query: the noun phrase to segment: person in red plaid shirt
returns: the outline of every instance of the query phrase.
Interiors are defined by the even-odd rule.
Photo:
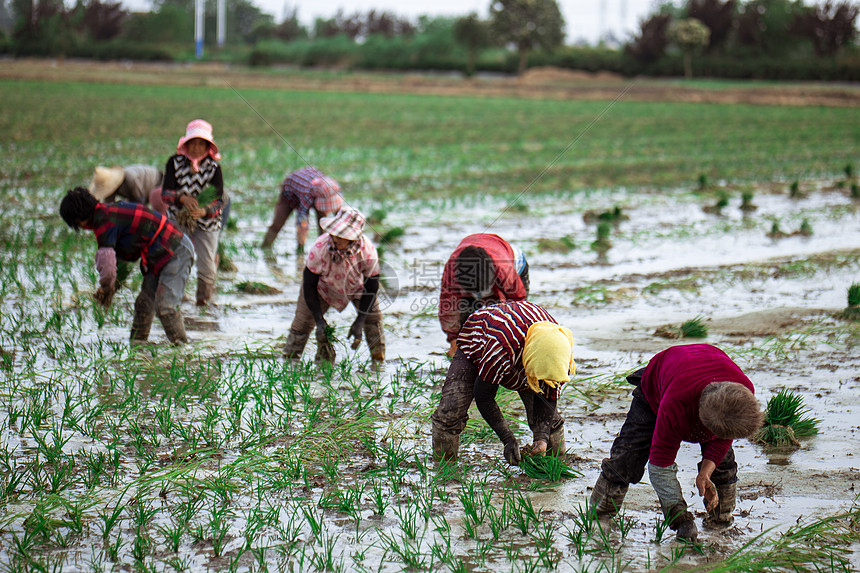
[[[60,215],[73,230],[86,229],[94,231],[98,246],[96,266],[100,276],[100,285],[95,295],[96,300],[106,308],[110,307],[116,289],[117,259],[128,262],[141,261],[140,267],[143,275],[142,288],[135,302],[133,323],[130,338],[133,345],[148,340],[153,319],[156,312],[171,344],[187,343],[183,317],[179,307],[194,259],[194,248],[189,238],[164,216],[136,203],[124,202],[102,204],[84,188],[79,187],[68,191],[60,204]]]
[[[281,192],[276,206],[274,219],[267,231],[261,246],[265,248],[270,248],[292,212],[296,210],[296,226],[297,254],[303,254],[309,228],[309,215],[311,208],[315,210],[319,234],[324,233],[320,224],[321,218],[331,216],[338,212],[344,204],[340,184],[314,167],[308,166],[292,172],[286,177],[281,186]]]

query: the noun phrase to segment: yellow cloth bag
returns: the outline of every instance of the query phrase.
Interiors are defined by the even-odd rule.
[[[524,345],[522,358],[528,384],[531,390],[539,394],[543,392],[540,386],[541,381],[551,388],[557,388],[560,384],[570,380],[571,375],[575,374],[576,367],[573,357],[572,347],[574,340],[570,330],[557,324],[546,321],[540,321],[531,325],[528,329]]]

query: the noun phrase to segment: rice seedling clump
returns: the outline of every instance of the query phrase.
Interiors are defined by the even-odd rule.
[[[805,415],[810,411],[804,405],[802,396],[784,388],[768,400],[766,408],[764,425],[753,437],[754,442],[777,446],[793,445],[800,446],[797,438],[818,435],[820,420]]]
[[[520,467],[526,475],[534,479],[557,482],[565,479],[581,477],[581,473],[569,467],[564,461],[562,456],[546,455],[531,455],[525,454],[520,463]]]

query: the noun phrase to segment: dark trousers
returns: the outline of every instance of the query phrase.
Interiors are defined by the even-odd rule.
[[[606,480],[615,485],[622,486],[637,483],[642,479],[649,457],[657,417],[646,400],[638,383],[641,379],[641,370],[628,377],[629,381],[637,385],[633,392],[632,402],[626,419],[610,450],[610,457],[603,460],[601,470]],[[726,485],[737,481],[737,464],[731,447],[710,478],[716,486]]]
[[[465,427],[468,420],[468,410],[473,400],[475,383],[478,378],[478,366],[469,360],[461,350],[457,350],[449,367],[442,389],[440,402],[437,408],[431,416],[431,420],[436,428],[450,434],[459,435]],[[533,400],[542,398],[531,391],[520,391],[519,395],[525,408],[529,426],[533,433],[542,422],[534,419]],[[555,408],[549,424],[550,433],[563,426],[564,420]],[[493,426],[492,421],[488,420],[489,425]]]

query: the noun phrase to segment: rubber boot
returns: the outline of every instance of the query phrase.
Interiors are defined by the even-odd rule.
[[[210,283],[200,279],[198,279],[196,297],[196,306],[207,306],[212,296],[214,289],[214,283]]]
[[[365,322],[364,329],[365,340],[371,353],[372,360],[378,362],[383,362],[385,359],[385,341],[383,327],[381,320],[378,322],[373,322],[369,321]]]
[[[661,509],[670,529],[677,532],[679,538],[696,542],[698,534],[693,514],[687,510],[687,506],[686,501],[682,500],[669,507],[664,507],[661,502]]]
[[[620,509],[629,487],[628,485],[621,485],[610,483],[601,472],[599,477],[593,488],[589,503],[589,507],[593,509],[598,516],[614,516]]]
[[[308,340],[310,336],[310,333],[301,334],[290,329],[286,342],[282,351],[284,358],[294,360],[300,359]]]
[[[736,494],[737,492],[736,483],[731,483],[718,486],[716,488],[719,499],[717,507],[710,511],[704,521],[704,525],[709,528],[719,529],[729,527],[733,522],[733,518],[732,513],[736,505]]]
[[[444,431],[438,428],[434,425],[432,431],[432,441],[433,457],[438,461],[456,461],[458,457],[460,439],[459,435]]]
[[[166,336],[170,343],[174,345],[179,345],[187,343],[188,341],[184,325],[184,319],[182,314],[179,309],[160,313],[159,318],[165,331]]]
[[[134,314],[130,337],[130,342],[132,345],[145,343],[149,337],[154,316],[154,310],[149,302],[141,300],[139,297],[134,304]]]
[[[564,427],[563,425],[558,428],[550,432],[547,449],[547,455],[551,455],[557,457],[566,454],[565,442]]]

